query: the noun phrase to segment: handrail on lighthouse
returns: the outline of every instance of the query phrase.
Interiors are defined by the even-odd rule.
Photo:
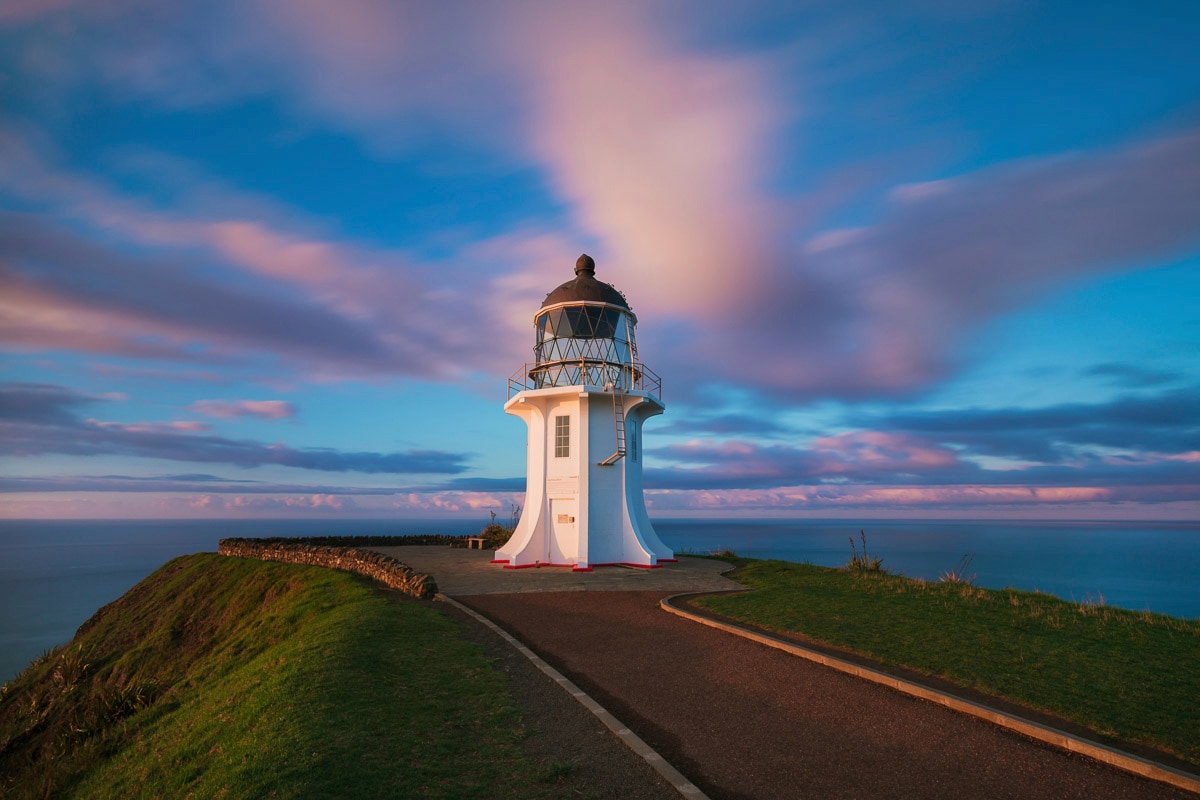
[[[581,382],[577,385],[603,390],[607,385],[611,386],[613,382],[609,380],[600,383],[588,381],[589,371],[588,367],[612,367],[616,365],[603,364],[587,359],[581,359],[577,362],[558,362],[551,364],[543,362],[526,362],[508,378],[508,400],[523,391],[532,390],[551,387],[538,381],[537,377],[539,373],[544,373],[548,366],[559,367],[573,366],[577,363]],[[642,362],[635,362],[619,367],[624,374],[621,383],[621,390],[645,392],[655,399],[661,402],[661,377]]]

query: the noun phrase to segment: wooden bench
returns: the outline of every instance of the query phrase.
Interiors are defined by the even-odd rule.
[[[482,537],[467,537],[468,545],[468,549],[475,549],[476,547],[481,550],[485,549],[485,539]]]

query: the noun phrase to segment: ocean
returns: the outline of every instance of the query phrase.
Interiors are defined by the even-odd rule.
[[[789,520],[696,520],[666,519],[653,521],[663,541],[678,552],[704,553],[726,548],[746,556],[838,566],[850,556],[850,537],[861,551],[860,531],[864,532],[871,555],[881,557],[887,570],[930,580],[958,566],[963,557],[974,557],[966,571],[980,586],[1044,591],[1067,599],[1193,618],[1200,616],[1200,523],[1156,522]],[[24,521],[0,519],[0,682],[7,681],[42,652],[69,640],[85,620],[174,556],[196,552],[215,552],[219,538],[242,536],[461,534],[477,532],[488,520],[439,520]]]

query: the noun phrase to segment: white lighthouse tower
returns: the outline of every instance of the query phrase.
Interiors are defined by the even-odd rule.
[[[510,378],[506,413],[523,418],[527,426],[527,489],[522,517],[508,543],[496,551],[493,561],[511,569],[543,565],[570,566],[577,571],[589,571],[593,566],[618,564],[651,568],[675,559],[672,551],[659,540],[646,513],[642,483],[642,425],[647,418],[663,413],[660,378],[638,360],[635,336],[636,318],[624,296],[612,286],[596,279],[594,260],[585,254],[577,260],[574,278],[550,292],[533,318],[536,330],[535,363],[525,365]]]

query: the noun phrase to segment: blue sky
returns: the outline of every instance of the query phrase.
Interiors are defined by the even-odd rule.
[[[532,357],[532,313],[586,251],[637,311],[640,356],[662,376],[668,411],[646,428],[645,481],[652,515],[1200,519],[1200,13],[1194,3],[741,3],[408,3],[251,0],[197,4],[17,0],[0,3],[0,511],[5,517],[413,517],[506,515],[524,488],[524,425],[503,413],[507,376]]]

